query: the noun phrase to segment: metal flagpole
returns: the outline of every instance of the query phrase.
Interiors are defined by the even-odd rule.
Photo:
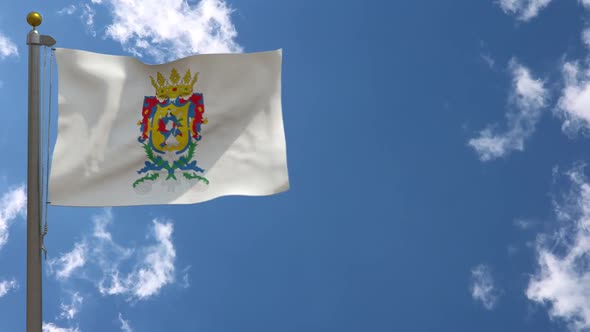
[[[27,44],[29,49],[28,74],[28,151],[27,194],[27,273],[26,296],[26,332],[42,332],[42,295],[41,252],[41,194],[40,171],[40,123],[39,118],[40,94],[40,46],[52,46],[56,42],[52,37],[40,34],[35,28],[43,22],[40,13],[32,12],[27,15],[27,22],[33,27],[27,36]]]

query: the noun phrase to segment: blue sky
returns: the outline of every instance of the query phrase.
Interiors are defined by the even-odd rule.
[[[157,63],[194,53],[245,52],[283,49],[283,108],[291,191],[271,197],[225,197],[198,205],[126,207],[107,209],[49,207],[48,260],[44,262],[44,324],[46,332],[136,331],[580,331],[590,330],[590,181],[587,176],[590,117],[590,0],[410,1],[189,1],[171,0],[0,1],[0,93],[5,97],[0,142],[4,147],[0,167],[0,331],[22,331],[25,324],[25,219],[27,83],[26,13],[35,9],[45,16],[40,31],[53,36],[61,47],[141,57],[144,62]]]

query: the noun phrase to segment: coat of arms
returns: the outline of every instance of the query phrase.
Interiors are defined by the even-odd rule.
[[[203,95],[192,91],[198,77],[198,72],[193,77],[189,69],[182,79],[176,69],[172,69],[171,74],[167,80],[159,71],[156,79],[150,76],[151,82],[157,95],[144,97],[141,120],[137,123],[140,127],[140,134],[138,141],[142,144],[147,157],[144,167],[136,172],[142,176],[133,182],[132,187],[139,192],[150,191],[151,185],[145,185],[157,180],[168,182],[171,189],[182,179],[199,182],[208,185],[209,181],[200,174],[205,171],[198,166],[195,157],[195,150],[201,138],[200,132],[202,125],[207,124],[207,118],[203,117],[204,111]]]

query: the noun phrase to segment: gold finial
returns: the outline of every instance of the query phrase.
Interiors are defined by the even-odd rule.
[[[42,17],[40,13],[36,12],[30,12],[27,16],[27,20],[28,24],[32,26],[33,28],[34,29],[42,23]]]

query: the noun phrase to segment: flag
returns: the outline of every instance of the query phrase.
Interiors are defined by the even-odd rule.
[[[287,190],[289,186],[281,105],[281,50],[246,54],[218,54],[196,55],[160,65],[148,65],[132,57],[108,55],[68,49],[57,49],[59,115],[56,144],[53,152],[49,182],[49,199],[52,205],[73,206],[120,206],[158,204],[185,204],[201,202],[228,195],[258,196],[275,194]]]

